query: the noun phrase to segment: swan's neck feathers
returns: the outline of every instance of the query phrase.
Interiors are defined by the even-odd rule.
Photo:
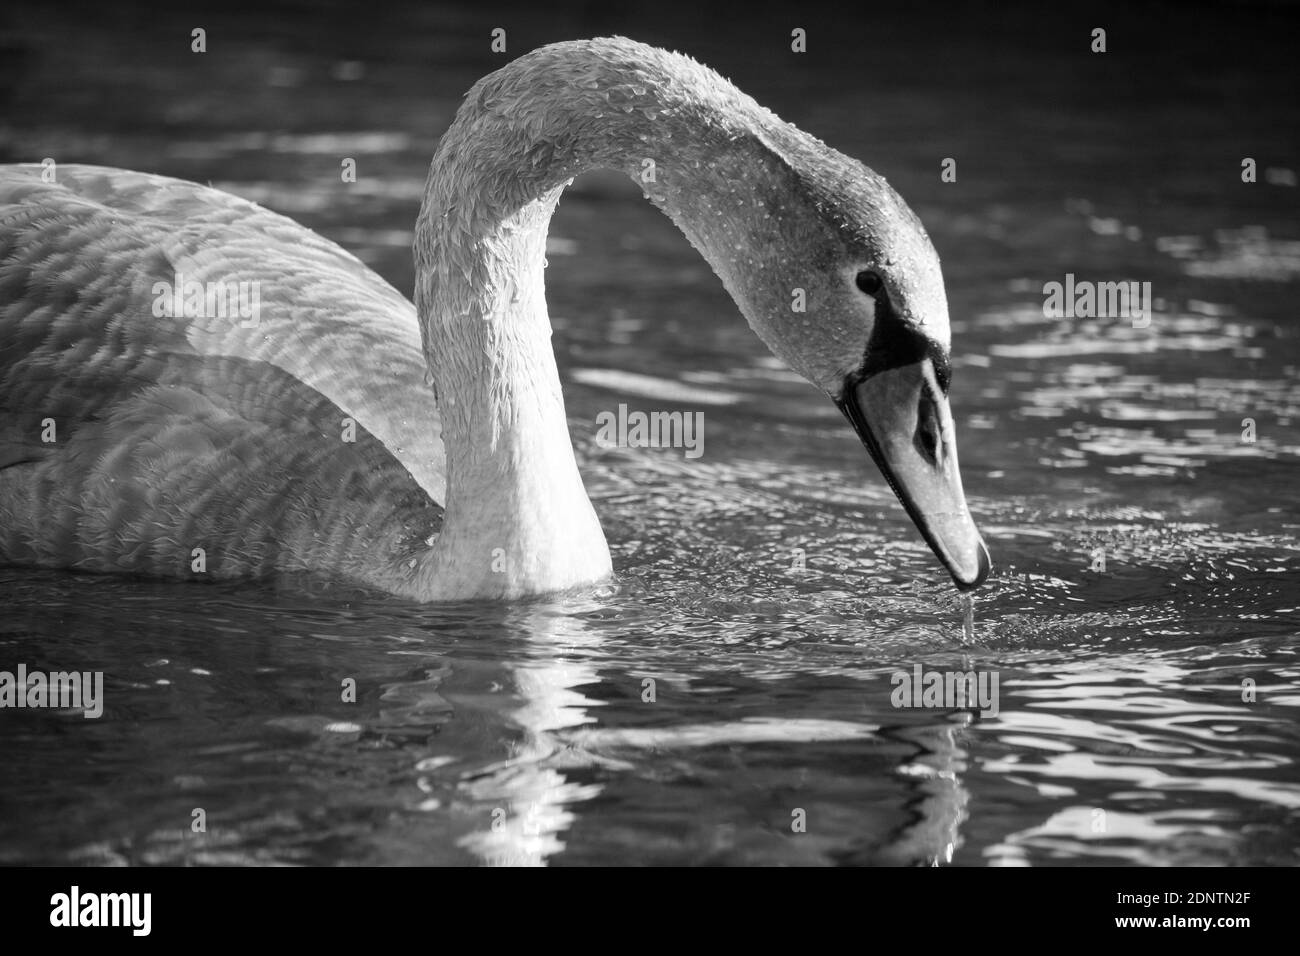
[[[554,45],[521,58],[474,86],[435,154],[416,231],[417,303],[430,371],[437,390],[448,460],[446,524],[416,583],[423,597],[513,596],[592,583],[610,574],[609,552],[573,459],[544,295],[545,242],[549,221],[566,183],[582,171],[599,167],[624,169],[678,224],[738,297],[742,271],[762,269],[748,257],[773,244],[759,198],[781,174],[780,164],[761,145],[755,131],[780,121],[714,73],[685,57],[619,39]]]

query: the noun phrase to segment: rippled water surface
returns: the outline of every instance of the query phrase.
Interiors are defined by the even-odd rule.
[[[835,409],[764,351],[704,262],[629,182],[593,173],[572,185],[551,227],[548,291],[574,444],[616,560],[618,583],[597,592],[506,607],[422,606],[300,582],[278,586],[183,585],[1,569],[0,667],[103,670],[108,706],[97,722],[61,712],[6,711],[0,719],[0,862],[177,863],[617,863],[1296,864],[1300,855],[1300,429],[1298,85],[1290,57],[1249,39],[1278,28],[1265,8],[1243,36],[1207,27],[1182,38],[1138,19],[1108,63],[1077,53],[1070,22],[1003,25],[918,12],[874,25],[896,35],[865,52],[827,21],[806,60],[762,59],[762,23],[552,19],[520,10],[505,18],[516,51],[557,39],[619,31],[696,53],[784,116],[882,171],[919,212],[943,258],[955,333],[953,395],[966,489],[997,566],[968,613]],[[409,242],[429,157],[466,87],[490,68],[488,12],[414,3],[357,28],[347,7],[210,15],[206,60],[187,53],[188,19],[120,16],[95,6],[63,23],[22,7],[10,13],[0,83],[0,159],[102,162],[210,182],[297,218],[353,250],[405,292],[412,286]],[[1156,302],[1148,329],[1122,320],[1044,318],[1042,287],[1066,277],[1150,281]],[[597,446],[594,416],[616,406],[705,412],[704,454]],[[893,707],[891,675],[916,668],[997,673],[999,712]],[[1258,157],[1259,183],[1240,183],[1241,156]],[[358,159],[358,183],[339,182],[340,156]],[[958,182],[938,181],[944,156],[958,158]],[[191,831],[194,809],[206,811],[207,832]],[[340,700],[345,679],[356,680],[356,703]]]

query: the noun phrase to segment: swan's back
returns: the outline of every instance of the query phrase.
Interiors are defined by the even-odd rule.
[[[60,165],[56,183],[43,183],[39,167],[0,167],[0,562],[190,577],[195,548],[203,548],[208,577],[239,577],[279,571],[324,569],[367,581],[397,565],[439,527],[445,486],[444,459],[413,306],[350,254],[292,221],[223,192],[168,178],[106,168]],[[159,282],[173,286],[178,281],[257,283],[260,312],[255,322],[234,315],[179,316],[164,294],[156,316]],[[355,421],[354,441],[346,441],[348,419]]]

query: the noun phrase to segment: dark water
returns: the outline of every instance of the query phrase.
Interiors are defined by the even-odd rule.
[[[596,594],[508,606],[416,606],[339,590],[179,585],[0,569],[0,668],[103,670],[108,704],[100,721],[48,710],[0,712],[0,862],[175,863],[621,863],[1294,864],[1300,861],[1300,398],[1296,295],[1300,288],[1299,81],[1281,36],[1296,18],[1269,5],[1145,7],[1047,19],[1033,7],[883,8],[857,22],[806,13],[810,53],[792,60],[784,7],[748,15],[536,11],[418,3],[365,13],[329,4],[183,14],[91,7],[59,18],[22,4],[6,13],[0,76],[0,160],[96,162],[208,181],[295,217],[354,251],[404,291],[411,288],[409,241],[428,159],[466,87],[501,61],[487,50],[490,28],[505,26],[512,54],[552,40],[617,31],[696,54],[783,115],[883,172],[921,214],[943,258],[954,325],[954,394],[966,487],[997,566],[971,618],[836,411],[765,353],[702,260],[630,183],[595,174],[576,181],[553,222],[548,290],[565,390],[584,476],[610,540],[620,581]],[[1149,329],[1114,319],[1044,319],[1042,285],[1078,278],[1150,281],[1157,304]],[[705,453],[596,447],[594,417],[618,406],[706,412]],[[915,668],[997,672],[999,713],[893,707],[891,675]],[[1088,30],[1109,24],[1110,54],[1087,53]],[[207,28],[209,53],[188,53],[189,29]],[[357,158],[359,182],[340,183],[340,157]],[[1257,158],[1259,183],[1240,182],[1243,156]],[[941,158],[957,158],[958,182],[940,183]],[[356,680],[356,703],[340,700],[344,679]]]

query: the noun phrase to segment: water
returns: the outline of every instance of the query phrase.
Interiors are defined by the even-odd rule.
[[[798,66],[755,62],[763,22],[692,24],[511,14],[513,52],[555,39],[613,31],[688,48],[782,114],[882,171],[921,214],[943,258],[954,324],[954,398],[966,487],[996,567],[969,610],[951,587],[835,410],[767,355],[700,258],[629,182],[597,174],[578,179],[557,212],[547,257],[555,340],[582,471],[611,543],[619,582],[589,594],[503,606],[421,606],[315,586],[187,585],[1,569],[0,667],[103,670],[108,707],[98,722],[57,711],[6,711],[0,726],[0,862],[173,863],[613,863],[1296,864],[1300,855],[1300,589],[1300,384],[1295,300],[1300,263],[1295,141],[1300,99],[1288,54],[1262,42],[1286,14],[1257,8],[1229,28],[1204,9],[1185,32],[1154,14],[1112,17],[1110,62],[1079,54],[1071,19],[939,17],[926,9],[872,22],[898,40],[861,46],[861,32],[808,16],[814,47]],[[410,233],[429,156],[464,89],[495,65],[478,12],[419,4],[359,30],[342,5],[312,24],[231,10],[210,18],[206,60],[173,46],[193,26],[169,14],[135,20],[92,7],[55,24],[25,6],[10,12],[0,128],[0,159],[101,162],[209,181],[294,216],[354,251],[404,291],[411,288]],[[1077,278],[1150,280],[1158,302],[1153,323],[1043,318],[1042,284]],[[705,412],[705,453],[597,447],[595,416],[618,406]],[[916,668],[997,673],[999,713],[893,707],[894,675]],[[1239,183],[1241,156],[1258,157],[1260,183]],[[358,183],[339,182],[340,156],[358,158]],[[943,156],[958,159],[958,183],[938,181]]]

